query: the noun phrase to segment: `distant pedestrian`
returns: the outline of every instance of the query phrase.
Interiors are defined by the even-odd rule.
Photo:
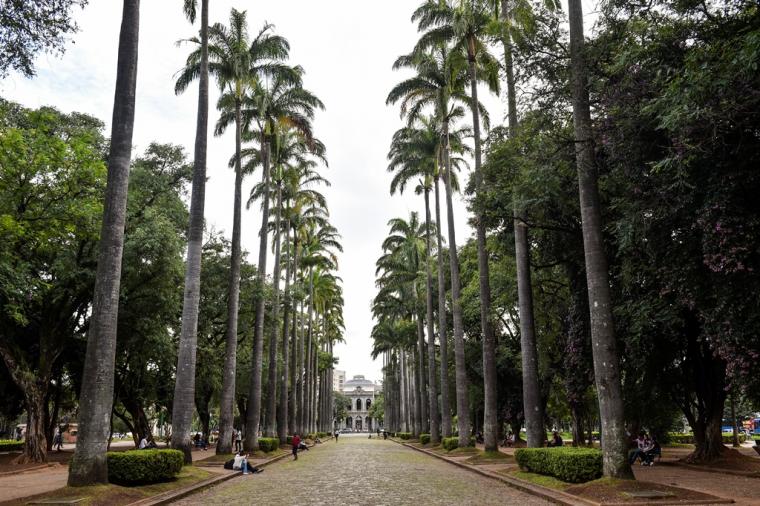
[[[62,449],[62,435],[60,429],[57,429],[54,439],[53,449],[57,450],[59,453]]]
[[[242,433],[240,429],[235,430],[235,448],[236,452],[238,452],[242,450]]]
[[[334,434],[336,443],[338,442],[338,438],[340,434],[340,431],[338,430],[336,430]]]
[[[294,457],[294,461],[298,459],[298,451],[301,443],[301,439],[297,433],[293,435],[292,440],[292,453]]]

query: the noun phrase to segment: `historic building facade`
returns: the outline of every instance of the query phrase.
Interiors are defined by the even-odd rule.
[[[375,431],[378,427],[376,421],[371,418],[369,414],[370,407],[381,390],[380,386],[361,375],[355,375],[352,379],[344,382],[341,391],[350,401],[350,405],[345,420],[338,421],[338,426],[342,428],[350,428],[356,431]]]

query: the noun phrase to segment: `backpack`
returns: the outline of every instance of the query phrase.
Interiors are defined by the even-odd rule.
[[[234,458],[224,463],[224,469],[233,470],[234,462]]]

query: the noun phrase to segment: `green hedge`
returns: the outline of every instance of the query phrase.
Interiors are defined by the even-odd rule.
[[[686,434],[672,433],[668,435],[668,439],[670,442],[682,444],[695,444],[694,434]],[[729,433],[722,433],[722,442],[725,444],[733,444],[733,434]],[[745,434],[741,433],[738,436],[740,444],[745,442],[747,438]]]
[[[8,440],[0,440],[0,451],[4,452],[13,451],[18,451],[23,450],[24,445],[24,441]]]
[[[184,456],[181,451],[169,449],[153,449],[149,450],[136,450],[120,452],[107,452],[109,482],[128,485],[153,483],[172,479],[179,473],[184,464]]]
[[[453,437],[445,438],[442,439],[442,447],[448,451],[454,450],[459,447],[459,439],[457,435]],[[470,447],[474,447],[476,443],[475,442],[475,438],[471,436],[469,444]]]
[[[600,450],[589,448],[576,448],[564,447],[562,448],[520,448],[515,451],[515,457],[518,464],[523,470],[544,475],[552,476],[566,482],[575,483],[580,483],[593,480],[602,476],[602,454]]]
[[[397,435],[397,437],[403,440],[408,440],[412,438],[412,433],[406,432],[398,432]]]
[[[272,452],[278,449],[280,445],[279,438],[272,438],[262,437],[258,439],[259,449],[267,453]]]
[[[430,441],[431,437],[430,434],[420,434],[419,440],[421,444],[425,445],[426,444],[430,443]]]

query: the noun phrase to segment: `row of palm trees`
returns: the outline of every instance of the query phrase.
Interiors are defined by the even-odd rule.
[[[495,335],[492,318],[486,226],[479,201],[484,193],[482,171],[482,127],[489,129],[489,114],[477,98],[481,87],[498,94],[501,73],[505,76],[509,132],[513,134],[518,122],[512,39],[530,27],[530,4],[522,0],[425,0],[412,14],[421,36],[410,54],[399,57],[393,67],[412,70],[415,75],[395,85],[386,102],[399,105],[406,125],[394,134],[390,149],[388,170],[395,173],[390,188],[392,194],[414,181],[417,193],[424,196],[425,212],[424,224],[414,212],[407,220],[393,219],[378,264],[378,292],[372,307],[377,323],[373,330],[375,356],[383,354],[388,399],[388,420],[404,431],[430,432],[431,443],[452,435],[452,414],[448,397],[448,335],[444,256],[448,256],[454,354],[457,428],[460,446],[469,444],[471,426],[465,363],[460,280],[452,194],[457,188],[456,171],[468,166],[464,158],[473,160],[472,175],[474,194],[471,205],[477,240],[481,337],[484,381],[483,431],[486,450],[497,451]],[[570,0],[571,81],[583,230],[590,304],[595,371],[602,423],[604,471],[607,476],[630,477],[624,439],[622,401],[606,262],[602,246],[600,209],[594,165],[583,42],[583,26],[580,0]],[[517,203],[512,220],[514,225],[521,339],[524,411],[529,446],[541,446],[546,438],[540,396],[532,300],[528,229],[521,207]],[[448,250],[443,249],[439,182],[444,181]],[[435,327],[440,343],[440,380],[436,375]],[[496,46],[503,48],[504,60],[500,62],[492,53]],[[435,195],[435,221],[430,214],[430,192]],[[437,261],[437,287],[433,287],[432,262]],[[438,306],[436,322],[432,290],[437,289]],[[469,113],[471,127],[457,126]],[[427,329],[427,365],[425,359],[425,325]]]
[[[244,416],[246,450],[257,450],[259,433],[285,441],[288,433],[328,430],[332,427],[332,347],[342,336],[342,290],[337,275],[337,252],[342,251],[337,231],[330,225],[326,199],[315,187],[329,183],[318,172],[319,165],[326,165],[325,147],[314,135],[312,124],[315,112],[324,108],[322,102],[303,86],[303,68],[287,64],[290,44],[267,23],[252,37],[249,33],[246,12],[232,9],[228,26],[218,23],[209,26],[209,0],[184,0],[184,14],[194,24],[200,8],[200,35],[183,41],[194,45],[184,68],[178,74],[175,91],[182,94],[195,80],[199,80],[199,92],[184,297],[172,415],[172,447],[184,451],[186,463],[192,462],[190,434],[193,417],[207,154],[209,79],[213,77],[220,91],[214,135],[222,135],[230,126],[235,128],[235,149],[229,165],[235,170],[232,235],[225,344],[225,363],[220,400],[220,433],[217,454],[232,452],[240,298],[242,185],[244,177],[261,168],[261,180],[252,189],[246,206],[261,202],[261,219],[251,376]],[[124,213],[134,115],[139,25],[139,0],[124,0],[108,183],[94,305],[86,359],[79,418],[80,435],[69,475],[69,484],[74,486],[107,481],[106,453],[113,393],[113,369]],[[271,298],[267,289],[267,265],[271,234],[274,257]],[[263,382],[265,332],[269,332],[266,391]],[[284,274],[284,291],[279,289]]]

